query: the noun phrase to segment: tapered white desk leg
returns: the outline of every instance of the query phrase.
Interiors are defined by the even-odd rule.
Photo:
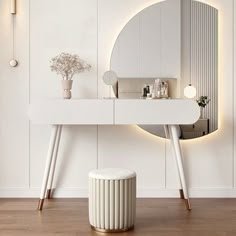
[[[169,129],[170,137],[175,154],[178,170],[180,178],[180,181],[183,189],[185,200],[186,206],[188,210],[191,210],[191,206],[190,204],[188,192],[185,176],[183,164],[181,149],[179,141],[178,131],[177,130],[177,126],[175,125],[168,125]]]
[[[168,125],[164,125],[164,129],[165,135],[167,139],[170,139],[170,135]]]
[[[164,127],[165,135],[167,139],[171,139],[171,133],[170,133],[168,125],[164,125]],[[182,184],[180,176],[179,176],[181,188],[179,191],[180,193],[180,198],[183,199],[184,199],[184,196]],[[174,152],[174,149],[173,150]]]
[[[62,129],[62,125],[59,125],[59,126],[57,134],[56,141],[55,145],[53,158],[52,162],[51,167],[49,178],[47,188],[46,198],[49,199],[51,198],[53,183],[54,176],[55,172],[56,165],[58,154],[59,147],[60,143]]]
[[[41,190],[39,202],[38,206],[38,210],[42,210],[45,197],[48,180],[51,166],[53,155],[56,139],[57,134],[58,130],[58,125],[53,125],[52,128],[50,141],[49,148],[47,156],[46,163],[43,180]]]

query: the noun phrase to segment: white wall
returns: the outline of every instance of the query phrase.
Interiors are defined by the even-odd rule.
[[[145,7],[157,2],[157,0],[71,0],[24,0],[18,1],[18,13],[16,17],[16,56],[20,63],[17,68],[9,68],[8,63],[11,56],[11,17],[8,10],[10,1],[0,0],[0,106],[1,110],[0,123],[0,196],[38,196],[45,162],[50,132],[50,127],[30,125],[27,116],[27,108],[29,103],[39,99],[44,99],[61,96],[60,80],[57,75],[51,72],[48,65],[51,57],[63,51],[78,53],[81,57],[92,65],[92,71],[78,76],[75,81],[73,88],[73,98],[101,98],[109,95],[109,89],[102,82],[103,72],[109,69],[110,55],[116,38],[122,28],[129,19]],[[139,196],[178,196],[178,177],[174,160],[168,142],[148,134],[135,126],[105,127],[88,126],[82,127],[66,127],[63,131],[63,137],[56,177],[56,184],[58,188],[57,196],[87,196],[87,174],[89,170],[98,167],[126,167],[136,170],[138,175],[138,190]],[[196,140],[182,142],[191,195],[204,197],[235,196],[236,171],[235,151],[236,143],[234,136],[236,130],[234,122],[234,113],[236,109],[234,93],[236,86],[234,82],[234,69],[236,65],[233,52],[234,46],[234,23],[233,0],[205,0],[203,1],[219,9],[219,65],[219,93],[220,127],[218,131],[209,136]]]

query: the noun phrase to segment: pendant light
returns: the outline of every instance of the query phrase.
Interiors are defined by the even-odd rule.
[[[190,84],[186,87],[185,86],[184,92],[184,96],[191,99],[192,97],[193,99],[196,95],[196,88]]]

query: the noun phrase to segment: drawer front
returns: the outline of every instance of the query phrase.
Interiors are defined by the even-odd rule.
[[[30,105],[29,111],[29,115],[30,119],[33,123],[40,124],[51,124],[74,125],[78,124],[84,125],[109,124],[113,125],[114,121],[114,101],[107,99],[95,99],[61,100],[57,99],[59,100],[54,100],[39,102],[34,103]]]
[[[150,125],[161,124],[159,125],[171,124],[175,125],[182,124],[193,124],[198,120],[200,115],[200,111],[199,107],[195,101],[184,99],[177,99],[155,100],[131,99],[119,99],[115,101],[115,124],[129,124]]]

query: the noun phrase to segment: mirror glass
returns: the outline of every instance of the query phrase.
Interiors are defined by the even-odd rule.
[[[118,78],[117,82],[113,87],[115,95],[120,99],[130,99],[134,98],[147,99],[171,99],[191,97],[198,103],[201,109],[201,117],[195,124],[191,125],[180,126],[180,138],[187,139],[197,138],[213,132],[218,129],[218,10],[210,6],[200,2],[191,0],[167,0],[155,4],[143,10],[131,19],[126,25],[120,33],[115,43],[111,58],[110,69],[115,72]],[[165,137],[163,127],[155,126],[140,126],[144,129],[153,134],[163,137]]]

